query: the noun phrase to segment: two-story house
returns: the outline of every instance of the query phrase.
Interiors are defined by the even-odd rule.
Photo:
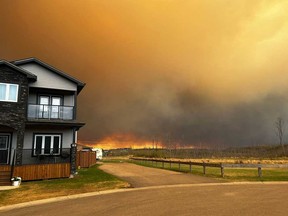
[[[5,170],[12,172],[14,176],[21,176],[24,180],[28,180],[48,178],[67,177],[75,172],[76,166],[75,162],[76,158],[77,131],[85,124],[76,120],[77,114],[77,97],[85,85],[84,83],[57,69],[35,58],[29,58],[10,62],[0,59],[0,172]]]

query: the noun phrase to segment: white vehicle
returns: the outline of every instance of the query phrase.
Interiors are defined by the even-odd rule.
[[[103,150],[100,148],[92,148],[91,150],[96,152],[96,159],[98,160],[102,160],[103,154]]]

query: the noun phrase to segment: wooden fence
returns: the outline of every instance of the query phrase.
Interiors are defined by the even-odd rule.
[[[0,165],[0,171],[11,171],[11,166],[9,165]]]
[[[79,151],[78,150],[77,155],[76,161],[77,167],[86,168],[90,167],[95,164],[96,164],[96,152],[84,151]]]
[[[141,158],[132,157],[129,159],[145,162],[149,161],[153,163],[156,163],[156,167],[158,162],[162,164],[162,168],[164,168],[164,164],[167,163],[170,165],[170,170],[171,168],[171,164],[178,164],[178,169],[181,170],[181,165],[189,165],[189,169],[191,173],[192,171],[192,166],[202,166],[203,168],[203,172],[204,176],[206,173],[206,167],[217,167],[220,169],[220,173],[221,177],[224,177],[225,173],[225,168],[256,168],[258,171],[258,177],[262,177],[262,168],[288,168],[288,164],[235,164],[215,163],[211,163],[201,162],[203,163],[198,162],[184,161],[179,161],[163,159],[159,159]]]
[[[12,176],[20,176],[24,181],[31,180],[48,179],[69,177],[70,175],[70,163],[62,163],[60,164],[47,164],[27,165],[15,166],[13,172]]]

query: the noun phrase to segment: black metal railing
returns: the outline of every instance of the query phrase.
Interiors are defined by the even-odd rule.
[[[73,120],[74,118],[74,106],[65,106],[47,105],[43,105],[29,104],[28,107],[28,118],[33,119],[54,119],[69,120]]]
[[[15,150],[17,155],[19,152],[22,156],[22,165],[42,164],[47,164],[66,163],[70,163],[70,148],[62,148],[57,150],[59,151],[55,152],[54,153],[52,148],[48,155],[47,150],[47,149],[37,149],[19,149]]]

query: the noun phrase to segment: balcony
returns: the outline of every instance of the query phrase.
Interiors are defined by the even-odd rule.
[[[28,107],[28,119],[42,119],[61,120],[74,120],[74,106],[65,106],[47,105],[43,105],[29,104]]]

